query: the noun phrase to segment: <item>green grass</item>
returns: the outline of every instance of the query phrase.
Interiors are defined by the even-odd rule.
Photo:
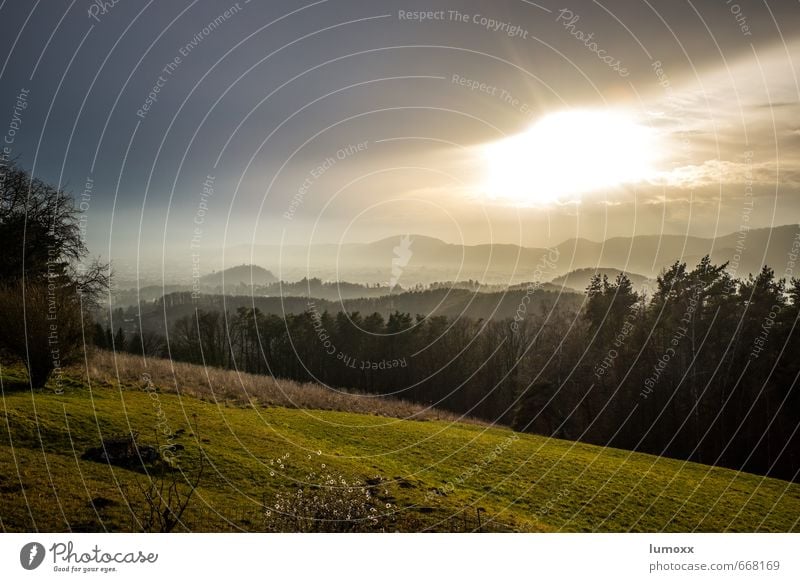
[[[189,474],[198,465],[200,446],[208,460],[205,476],[185,517],[185,528],[194,531],[255,531],[262,527],[260,507],[278,493],[291,491],[297,482],[326,463],[328,470],[363,479],[384,478],[377,490],[401,530],[451,530],[476,528],[479,506],[484,529],[507,531],[797,531],[800,512],[800,485],[723,469],[529,435],[510,441],[512,431],[435,420],[413,421],[335,411],[305,410],[220,403],[159,391],[157,401],[171,430],[182,432],[174,441],[185,445],[180,464]],[[98,447],[101,437],[138,431],[142,442],[154,444],[157,418],[154,398],[135,386],[93,385],[91,389],[73,376],[63,394],[46,391],[32,394],[17,371],[4,369],[2,400],[0,404],[0,527],[6,531],[137,531],[137,479],[144,480],[144,474],[79,458],[88,447]],[[480,468],[459,483],[458,476],[475,464]],[[432,493],[452,481],[445,496]]]

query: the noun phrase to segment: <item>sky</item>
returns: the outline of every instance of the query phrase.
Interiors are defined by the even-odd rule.
[[[636,234],[687,234],[711,237],[749,227],[796,223],[800,220],[800,4],[796,1],[671,0],[450,2],[262,1],[114,2],[4,0],[0,5],[0,128],[8,156],[40,178],[72,191],[81,209],[81,224],[92,254],[149,262],[171,254],[241,245],[364,242],[410,233],[433,236],[452,243],[498,243],[545,247],[577,236],[596,240]]]

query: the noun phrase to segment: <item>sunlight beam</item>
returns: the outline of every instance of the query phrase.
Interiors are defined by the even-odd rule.
[[[637,122],[633,116],[617,111],[589,110],[569,110],[546,115],[526,132],[482,146],[482,157],[485,165],[483,189],[489,198],[524,206],[571,202],[581,199],[579,195],[629,183],[640,182],[656,174],[653,166],[656,156],[655,138],[651,129]]]

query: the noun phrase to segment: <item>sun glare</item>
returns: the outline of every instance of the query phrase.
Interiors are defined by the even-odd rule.
[[[654,174],[653,165],[655,154],[654,140],[650,128],[636,122],[633,117],[617,111],[585,110],[574,110],[555,113],[542,118],[526,132],[483,146],[482,153],[485,165],[484,190],[489,197],[521,205],[542,205],[550,203],[575,201],[583,194],[643,180]]]

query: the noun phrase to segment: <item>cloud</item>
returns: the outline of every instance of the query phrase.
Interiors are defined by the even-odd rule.
[[[797,147],[797,138],[800,134],[796,121],[800,116],[800,103],[797,99],[798,75],[796,64],[787,56],[800,50],[800,40],[786,47],[778,46],[745,56],[718,69],[702,72],[695,80],[661,94],[647,103],[645,108],[651,124],[661,136],[666,148],[661,170],[648,180],[649,184],[678,189],[707,189],[699,196],[713,196],[711,186],[724,184],[767,185],[777,186],[789,196],[800,184],[800,151]]]
[[[735,162],[723,160],[707,160],[701,164],[693,165],[683,165],[668,171],[661,172],[649,181],[650,184],[683,189],[696,189],[719,184],[775,184],[778,168],[774,162],[764,162],[757,164],[750,162]]]

